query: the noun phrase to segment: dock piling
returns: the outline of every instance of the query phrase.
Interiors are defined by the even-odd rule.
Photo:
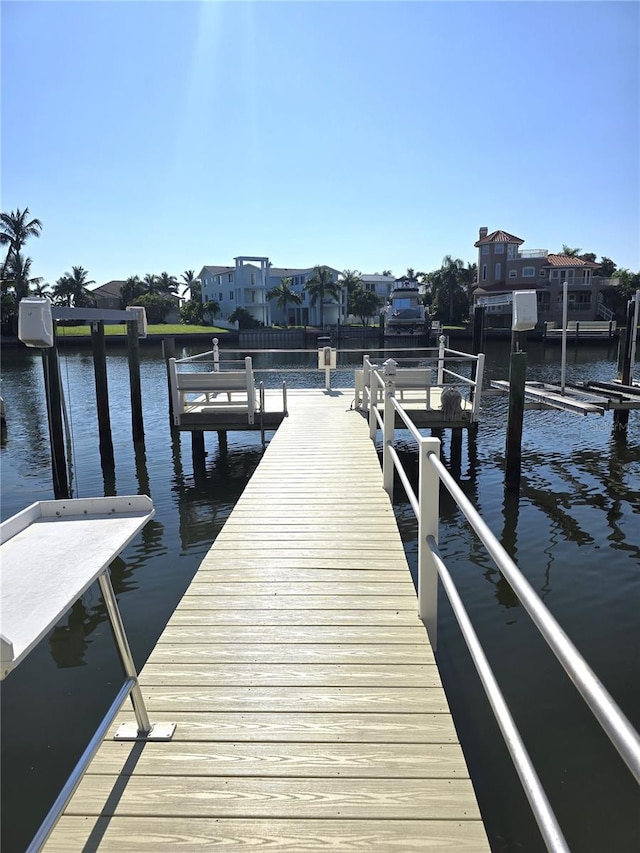
[[[106,351],[103,319],[91,322],[91,336],[96,396],[99,438],[99,445],[102,468],[109,470],[114,468],[115,464],[110,419],[106,361]]]
[[[128,355],[132,421],[132,434],[134,443],[144,442],[144,429],[141,390],[139,342],[138,333],[138,324],[137,320],[127,321]]]
[[[48,417],[54,495],[56,499],[70,497],[69,487],[67,475],[67,464],[64,446],[64,435],[61,404],[60,378],[57,347],[55,341],[55,325],[54,327],[54,346],[42,349],[45,391]]]
[[[525,393],[526,365],[526,352],[511,353],[510,362],[508,417],[506,440],[506,454],[505,485],[507,489],[519,489],[521,468],[521,448]]]

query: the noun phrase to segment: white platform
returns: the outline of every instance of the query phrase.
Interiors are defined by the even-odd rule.
[[[155,513],[151,499],[145,496],[131,496],[44,501],[35,503],[0,525],[0,589],[1,679],[22,661],[40,640],[121,552]]]

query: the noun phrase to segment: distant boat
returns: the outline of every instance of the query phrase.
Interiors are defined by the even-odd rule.
[[[425,331],[425,306],[421,303],[418,285],[404,284],[395,287],[391,293],[386,311],[385,325],[386,333],[390,335],[399,334],[408,334],[421,333]]]

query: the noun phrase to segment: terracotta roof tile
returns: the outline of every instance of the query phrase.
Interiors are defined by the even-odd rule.
[[[525,241],[520,238],[501,230],[497,230],[480,239],[473,244],[477,247],[484,244],[493,243],[516,243],[521,246]]]
[[[578,257],[565,255],[549,254],[547,258],[547,262],[546,266],[557,267],[578,267],[597,268],[599,264],[585,261]]]

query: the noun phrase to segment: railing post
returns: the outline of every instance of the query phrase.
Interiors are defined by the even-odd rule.
[[[376,418],[378,393],[377,365],[374,369],[373,365],[369,365],[369,394],[368,398],[369,424],[369,433],[371,440],[375,442],[378,423]]]
[[[252,358],[248,355],[245,359],[245,365],[247,389],[248,411],[248,424],[253,425],[255,421],[255,394],[254,379],[252,365]]]
[[[444,378],[444,371],[445,349],[446,338],[443,334],[439,338],[438,364],[437,377],[437,383],[439,386],[443,384]]]
[[[365,412],[369,411],[370,403],[371,365],[369,355],[363,355],[363,380],[362,403],[362,411]]]
[[[169,396],[171,404],[171,412],[174,426],[179,426],[183,407],[180,394],[177,383],[177,379],[176,358],[169,358],[167,363],[168,367],[169,387]]]
[[[214,372],[219,372],[220,370],[219,340],[218,338],[213,338],[213,360],[214,364],[213,369]]]
[[[419,472],[418,499],[420,510],[418,521],[418,615],[425,624],[433,650],[437,649],[437,605],[438,575],[437,566],[432,552],[428,545],[427,538],[431,535],[438,544],[439,504],[439,474],[428,458],[431,452],[439,459],[440,453],[440,442],[438,438],[422,438],[419,448]]]
[[[485,354],[479,354],[476,365],[475,378],[475,385],[473,389],[472,414],[472,421],[477,422],[479,418],[479,414],[481,399],[483,378],[485,359]]]
[[[394,464],[389,451],[394,442],[395,424],[395,411],[392,401],[395,396],[395,382],[397,363],[392,359],[388,359],[384,364],[385,387],[384,392],[383,451],[383,487],[391,499],[393,498]]]

